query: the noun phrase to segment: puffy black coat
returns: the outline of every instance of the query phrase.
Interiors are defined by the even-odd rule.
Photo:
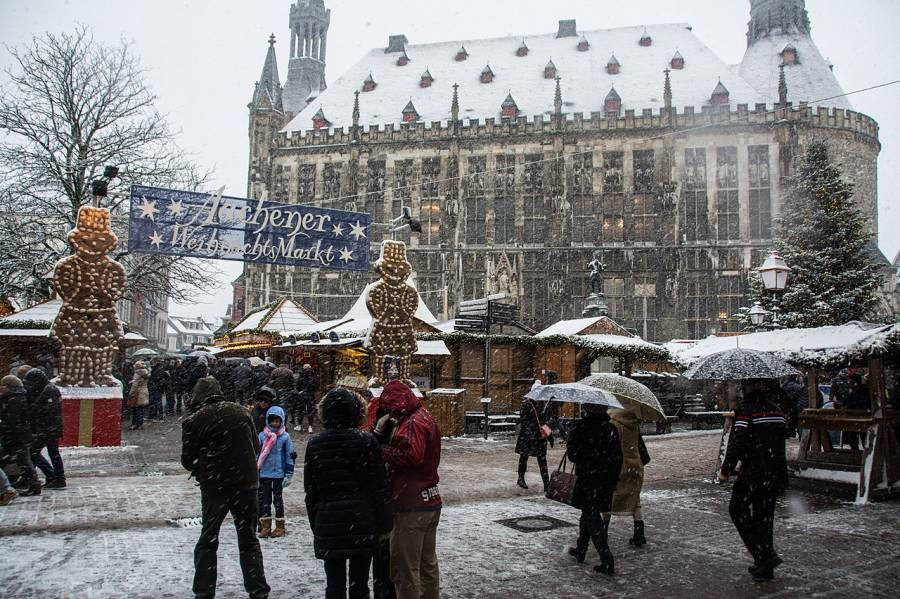
[[[311,397],[318,390],[319,382],[318,375],[311,369],[301,369],[297,376],[297,382],[296,387],[299,392]]]
[[[29,417],[33,438],[33,445],[43,445],[48,442],[60,439],[63,433],[63,426],[61,396],[55,385],[51,384],[45,372],[39,368],[33,368],[24,376],[23,383],[29,403]]]
[[[326,429],[310,439],[306,451],[304,473],[307,512],[314,537],[315,556],[320,559],[346,558],[371,555],[377,547],[379,535],[389,532],[392,527],[389,486],[379,444],[373,435],[354,428]]]
[[[249,366],[242,363],[232,369],[233,385],[234,393],[236,397],[237,401],[245,401],[252,396],[253,388],[253,373]]]
[[[568,437],[567,446],[567,456],[576,466],[576,477],[572,505],[581,509],[591,509],[602,512],[611,511],[612,499],[619,477],[623,461],[623,456],[618,432],[607,413],[595,414],[589,413],[576,422]]]
[[[289,368],[283,367],[278,367],[271,372],[269,379],[269,386],[271,387],[280,394],[284,391],[295,389],[295,382],[293,373]]]
[[[29,407],[25,389],[21,387],[11,387],[6,394],[0,395],[0,442],[6,451],[15,450],[32,443],[32,433],[28,415]]]
[[[544,406],[540,406],[530,399],[524,399],[520,408],[519,421],[520,426],[515,448],[515,453],[522,455],[546,457],[548,441],[541,436],[540,426],[545,424]]]
[[[201,484],[230,489],[242,489],[258,487],[258,473],[256,457],[260,450],[258,435],[254,423],[247,411],[239,405],[225,401],[218,383],[212,376],[197,381],[191,406],[192,414],[182,422],[182,450],[181,463]]]
[[[775,399],[767,396],[763,393],[753,393],[745,396],[738,406],[724,461],[721,468],[722,473],[727,476],[734,474],[740,464],[739,477],[757,485],[768,487],[776,494],[782,492],[786,488],[788,480],[785,446],[785,417]]]
[[[252,383],[252,392],[255,393],[263,387],[265,386],[269,386],[269,372],[263,367],[258,367],[252,371],[251,385]]]
[[[158,364],[154,366],[153,365],[148,383],[148,391],[152,394],[161,394],[166,392],[170,383],[170,375],[166,368],[161,364]]]

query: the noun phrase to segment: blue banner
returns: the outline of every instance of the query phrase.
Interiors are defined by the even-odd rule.
[[[369,270],[369,214],[321,208],[299,204],[287,204],[224,196],[219,192],[212,194],[190,192],[134,185],[131,190],[128,251],[168,255],[356,271]]]

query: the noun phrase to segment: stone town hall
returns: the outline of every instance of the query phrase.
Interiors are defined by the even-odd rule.
[[[453,316],[460,301],[503,291],[518,299],[524,322],[537,330],[560,319],[579,317],[589,290],[587,264],[598,249],[606,266],[604,289],[612,317],[647,339],[699,338],[716,331],[736,331],[735,312],[747,303],[748,275],[770,249],[781,189],[803,147],[814,139],[826,141],[845,178],[856,186],[856,199],[874,239],[877,234],[876,162],[880,149],[877,122],[852,110],[828,63],[813,43],[804,0],[751,0],[746,53],[739,65],[726,65],[685,23],[580,31],[575,20],[559,21],[556,32],[543,35],[415,44],[404,35],[390,35],[386,47],[373,49],[326,89],[324,71],[330,14],[322,0],[298,0],[290,9],[290,54],[287,81],[281,86],[272,39],[250,106],[250,166],[248,192],[255,198],[267,191],[270,199],[369,212],[375,222],[386,222],[408,205],[423,227],[421,234],[404,233],[419,292],[435,314]],[[339,318],[374,275],[247,265],[243,281],[246,311],[289,294],[322,319]],[[372,227],[370,236],[373,261],[386,228]]]

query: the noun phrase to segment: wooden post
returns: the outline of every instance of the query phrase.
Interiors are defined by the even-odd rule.
[[[860,478],[856,503],[867,503],[871,497],[873,489],[880,483],[884,482],[885,460],[886,449],[884,436],[885,424],[884,401],[884,379],[883,364],[881,358],[873,358],[869,360],[869,375],[870,407],[872,415],[872,423],[869,428],[867,442],[861,457]]]

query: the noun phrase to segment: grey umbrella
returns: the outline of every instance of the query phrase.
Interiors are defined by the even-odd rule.
[[[623,405],[632,410],[640,420],[649,421],[665,421],[666,417],[662,407],[654,394],[649,388],[637,381],[614,373],[595,373],[581,380],[581,383],[608,391],[613,394]]]
[[[623,408],[622,404],[609,392],[599,388],[590,386],[580,383],[561,383],[563,384],[540,385],[535,387],[524,396],[535,401],[551,401],[571,403],[604,405],[614,408]]]
[[[769,353],[750,349],[736,348],[705,356],[681,375],[687,379],[694,380],[712,380],[733,381],[749,379],[776,379],[800,373],[781,359]]]

